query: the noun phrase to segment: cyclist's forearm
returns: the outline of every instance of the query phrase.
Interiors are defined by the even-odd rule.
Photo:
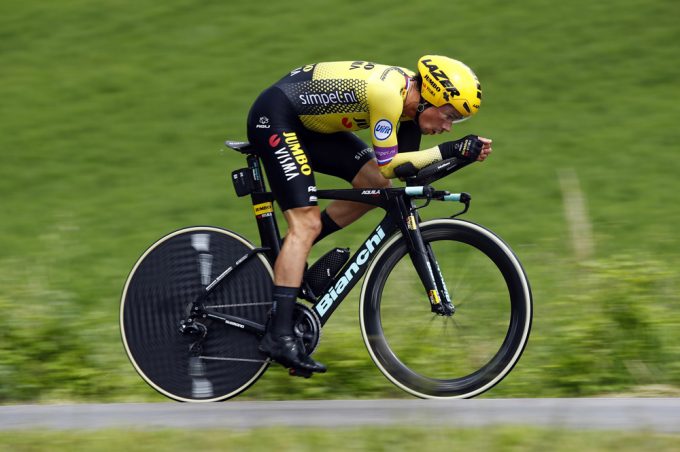
[[[381,174],[386,178],[395,178],[394,169],[402,164],[410,162],[418,169],[420,169],[431,164],[442,160],[442,155],[438,145],[431,148],[415,152],[397,153],[390,162],[380,167]]]

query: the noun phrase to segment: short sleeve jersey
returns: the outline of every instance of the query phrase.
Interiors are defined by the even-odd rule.
[[[362,61],[346,61],[344,62],[326,62],[301,67],[293,70],[275,85],[284,92],[304,126],[310,130],[322,133],[330,133],[363,129],[370,129],[372,143],[379,165],[387,165],[398,151],[397,128],[399,122],[410,119],[403,116],[403,104],[414,73],[405,68],[371,63]]]

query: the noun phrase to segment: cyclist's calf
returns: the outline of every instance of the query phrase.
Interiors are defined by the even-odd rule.
[[[275,284],[288,287],[298,287],[301,283],[306,260],[315,238],[319,235],[321,228],[320,212],[318,206],[311,206],[289,209],[283,212],[288,224],[288,231],[281,251],[275,263],[274,271],[275,275]]]

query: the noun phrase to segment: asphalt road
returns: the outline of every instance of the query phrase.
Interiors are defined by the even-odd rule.
[[[0,407],[0,430],[44,428],[53,429],[148,428],[218,428],[241,429],[272,426],[346,427],[368,425],[435,425],[451,427],[477,427],[491,425],[525,425],[582,429],[643,430],[665,432],[680,432],[680,399],[482,399],[443,401],[425,400],[338,400],[328,401],[230,402],[203,404],[164,403],[134,404],[18,405]]]

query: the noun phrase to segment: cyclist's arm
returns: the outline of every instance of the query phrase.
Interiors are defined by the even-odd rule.
[[[411,162],[418,170],[430,164],[442,159],[437,147],[419,151],[422,134],[419,127],[415,121],[406,121],[401,123],[397,134],[398,146],[398,153],[387,163],[380,167],[381,172],[385,178],[395,178],[394,169],[404,163]]]
[[[384,79],[376,79],[370,80],[367,86],[367,96],[369,108],[371,139],[374,151],[380,168],[389,164],[399,150],[397,129],[403,108],[403,100],[398,89],[399,83],[403,84],[403,75],[397,72],[392,72]]]
[[[370,111],[372,139],[374,149],[381,174],[386,178],[395,178],[394,169],[403,163],[410,162],[418,169],[422,168],[437,161],[442,160],[442,155],[437,146],[423,151],[418,151],[420,143],[420,130],[415,122],[412,122],[414,128],[409,129],[408,123],[402,123],[400,130],[406,125],[405,131],[397,134],[395,130],[403,109],[403,101],[399,95],[395,95],[394,90],[386,89],[386,85],[373,85],[369,93],[372,101]],[[397,140],[405,138],[404,144]],[[417,142],[413,137],[417,133]],[[410,145],[415,147],[409,149]]]
[[[386,178],[393,178],[397,176],[394,173],[394,169],[403,164],[407,163],[411,163],[416,169],[420,169],[433,163],[443,160],[439,145],[425,150],[411,152],[397,153],[390,161],[390,162],[380,167],[381,174]]]
[[[443,159],[439,147],[418,151],[421,133],[419,128],[415,122],[406,122],[401,124],[399,134],[395,130],[400,118],[403,108],[403,100],[388,84],[373,84],[369,87],[371,135],[374,150],[381,173],[385,178],[395,178],[394,169],[404,163],[410,162],[418,169]]]
[[[402,124],[398,134],[393,133],[384,140],[379,140],[385,136],[383,127],[393,123],[383,119],[375,122],[372,126],[373,134],[372,136],[374,148],[381,174],[387,179],[396,177],[394,173],[395,168],[410,161],[418,170],[426,166],[443,159],[442,154],[438,146],[424,150],[418,151],[421,133],[416,124],[412,123],[417,130],[409,129],[407,123]],[[401,132],[405,125],[407,128],[405,132]],[[417,131],[417,140],[413,138]],[[405,138],[404,142],[396,140]],[[377,116],[384,117],[387,115]]]
[[[412,121],[405,121],[400,123],[397,135],[398,147],[398,153],[418,151],[420,148],[422,133],[416,122],[411,120]]]
[[[395,178],[394,169],[403,164],[410,163],[417,169],[421,169],[433,163],[446,159],[454,157],[462,160],[471,161],[479,160],[483,161],[491,151],[491,140],[473,135],[468,135],[460,139],[443,143],[439,145],[422,151],[401,153],[397,154],[386,164],[380,167],[381,174],[387,178]]]

